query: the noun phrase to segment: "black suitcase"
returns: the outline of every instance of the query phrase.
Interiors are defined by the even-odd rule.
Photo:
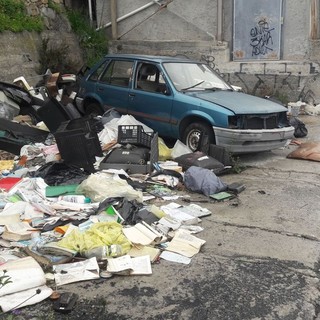
[[[149,148],[130,146],[122,146],[122,147],[114,149],[107,155],[104,162],[106,163],[119,164],[134,164],[143,165],[147,164],[148,161],[150,157],[150,150]]]

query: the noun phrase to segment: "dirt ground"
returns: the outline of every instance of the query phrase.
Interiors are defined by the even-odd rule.
[[[38,304],[17,310],[13,313],[0,315],[0,319],[89,319],[138,320],[143,319],[166,320],[233,320],[284,319],[319,320],[320,303],[319,280],[320,272],[319,256],[320,248],[319,200],[320,175],[319,162],[289,159],[285,157],[298,146],[290,144],[288,147],[270,152],[247,155],[239,157],[239,164],[245,168],[241,173],[230,173],[220,177],[225,183],[240,182],[247,187],[237,198],[221,202],[214,202],[202,195],[181,192],[190,197],[191,201],[211,210],[212,214],[202,219],[201,225],[205,230],[196,235],[206,241],[200,252],[193,257],[189,266],[162,260],[152,265],[153,274],[148,276],[114,276],[110,278],[79,282],[58,287],[59,292],[73,292],[79,295],[75,308],[67,315],[53,311],[53,302],[49,299]],[[307,125],[310,135],[300,141],[320,141],[320,134],[319,118],[304,116],[303,120]],[[166,203],[158,200],[155,204],[160,205]]]

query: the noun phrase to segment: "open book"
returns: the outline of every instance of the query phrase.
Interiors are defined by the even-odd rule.
[[[153,243],[159,243],[163,240],[163,236],[157,231],[145,222],[141,222],[133,226],[125,228],[123,228],[123,232],[124,234],[128,239],[130,241],[135,244],[148,245],[152,244]]]
[[[5,229],[1,236],[4,240],[13,241],[30,240],[32,237],[33,231],[34,233],[37,229],[32,228],[27,222],[16,222],[18,223],[14,223],[5,225]]]
[[[182,255],[190,258],[200,251],[201,246],[207,241],[198,238],[192,235],[188,232],[184,230],[177,230],[175,234],[175,235],[167,247],[166,250],[178,253]]]
[[[158,258],[161,252],[162,251],[158,248],[156,248],[149,246],[132,246],[132,247],[128,253],[131,257],[139,257],[148,255],[150,258],[151,263],[156,261]]]
[[[108,261],[107,267],[107,271],[114,273],[125,275],[147,275],[152,274],[152,272],[150,258],[148,255],[144,256],[136,257],[132,258],[128,255],[126,255],[116,258],[109,258]]]

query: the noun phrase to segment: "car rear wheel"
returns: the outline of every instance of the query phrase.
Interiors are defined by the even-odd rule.
[[[93,117],[98,115],[102,115],[103,113],[103,111],[99,104],[95,102],[91,102],[87,104],[85,108],[85,115],[88,116],[93,116]]]
[[[182,142],[186,144],[193,152],[197,150],[198,150],[201,137],[203,137],[207,136],[208,138],[208,142],[210,143],[214,143],[214,135],[213,130],[211,126],[203,122],[195,122],[187,126],[185,130],[183,135]]]

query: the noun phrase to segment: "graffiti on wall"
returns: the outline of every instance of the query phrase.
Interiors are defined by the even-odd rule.
[[[216,67],[215,61],[215,57],[211,55],[202,55],[200,60],[203,61],[209,65],[211,69],[215,70],[218,74],[220,74],[220,70]]]
[[[270,28],[269,24],[266,19],[267,18],[263,18],[258,21],[257,26],[251,28],[250,33],[250,45],[252,48],[252,56],[265,55],[266,55],[272,51],[273,51],[272,44],[273,46],[272,31],[276,30],[274,29],[276,28]]]
[[[288,62],[279,63],[278,69],[284,72],[271,73],[267,71],[267,62],[263,63],[264,67],[262,73],[252,73],[245,71],[247,66],[247,62],[239,63],[239,69],[234,71],[233,73],[221,73],[219,69],[216,66],[214,57],[210,55],[202,55],[202,60],[208,63],[210,67],[216,71],[230,84],[241,87],[243,91],[258,96],[267,96],[265,95],[273,96],[277,95],[292,101],[296,100],[309,101],[312,103],[319,99],[315,97],[317,96],[309,87],[310,78],[315,78],[320,77],[318,69],[319,69],[315,64],[311,63],[306,65],[307,74],[302,76],[300,72],[293,73],[289,71]]]
[[[234,4],[233,42],[233,61],[254,60],[280,60],[282,15],[282,0],[233,0]]]

